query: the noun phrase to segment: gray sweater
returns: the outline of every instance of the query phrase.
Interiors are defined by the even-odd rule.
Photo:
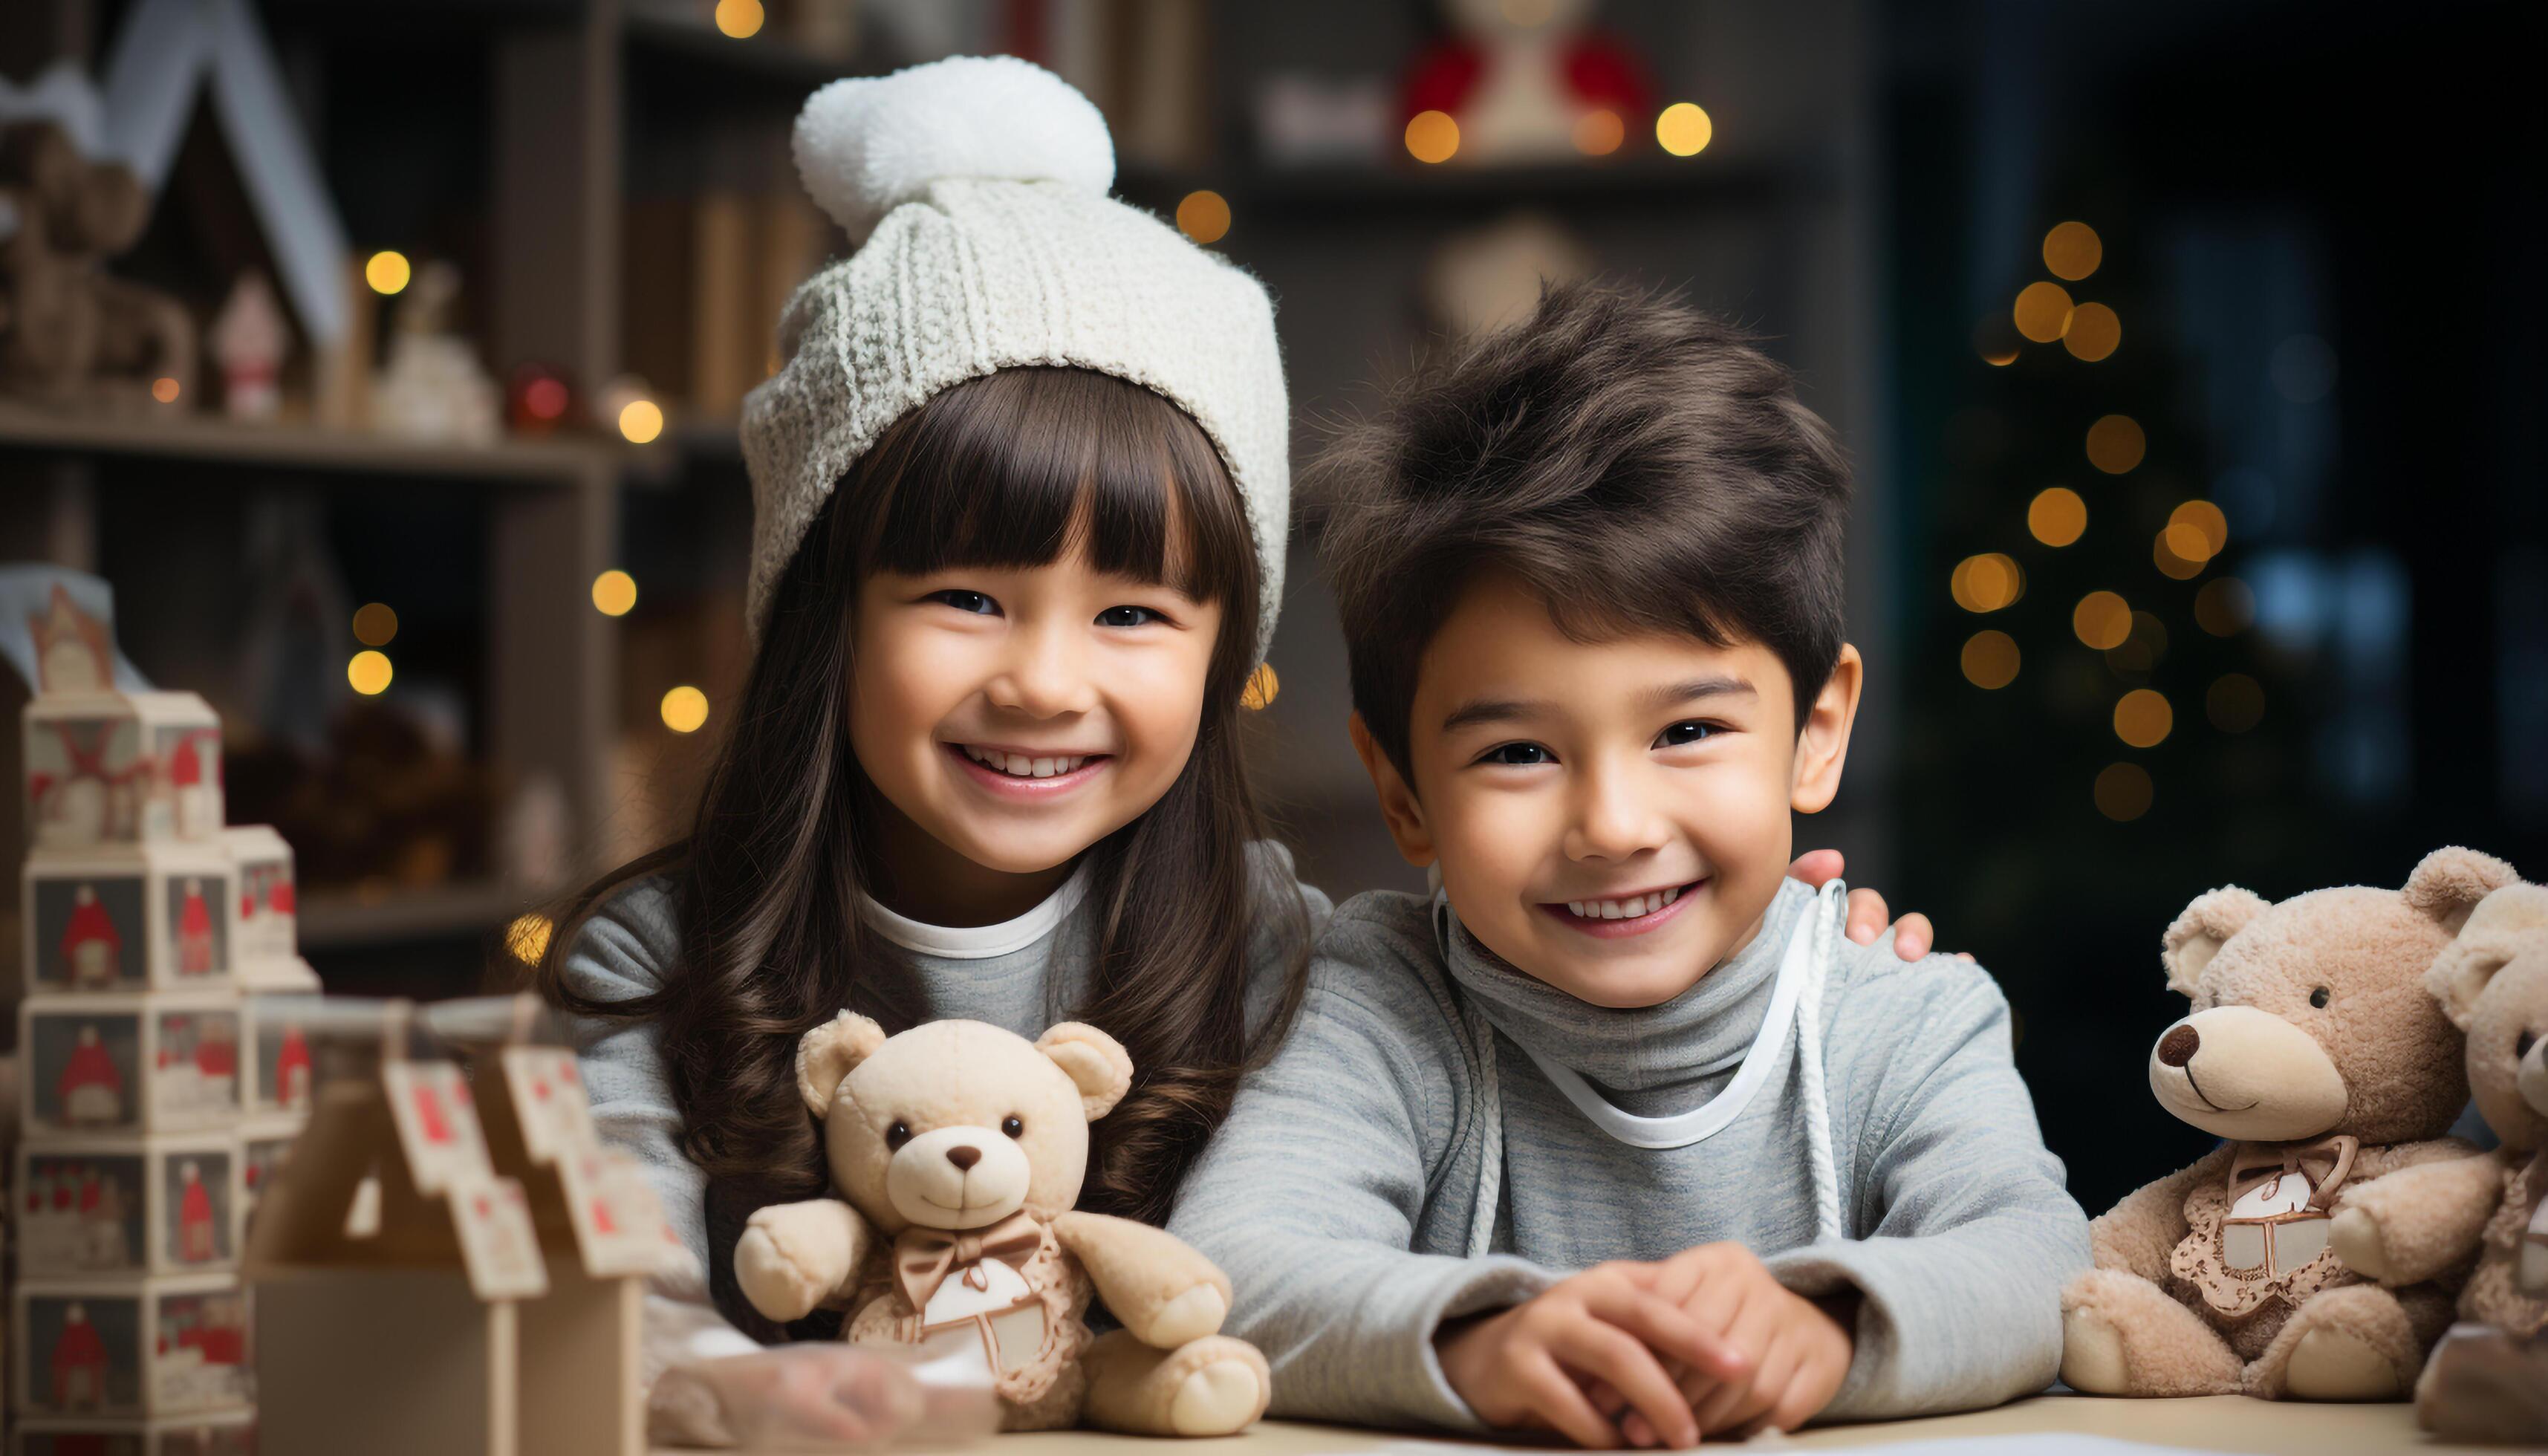
[[[1087,877],[1082,870],[1027,915],[997,926],[941,929],[908,920],[869,902],[866,923],[900,951],[897,959],[858,987],[850,1006],[896,1028],[934,1019],[977,1019],[1033,1039],[1086,1002],[1094,957],[1097,908],[1083,899]],[[607,1139],[641,1157],[671,1222],[698,1264],[685,1274],[658,1276],[648,1303],[644,1347],[645,1380],[673,1363],[758,1349],[757,1343],[715,1313],[703,1271],[733,1251],[709,1248],[705,1209],[706,1175],[681,1150],[684,1125],[673,1091],[656,1023],[594,1021],[579,1026],[580,1057],[597,1128]],[[585,923],[565,962],[566,980],[586,996],[606,1001],[630,999],[659,989],[680,963],[681,936],[673,889],[662,877],[634,881]],[[1247,1010],[1254,1026],[1278,1003],[1285,971],[1298,948],[1281,938],[1282,916],[1256,915]],[[1294,892],[1290,853],[1269,842],[1252,846],[1251,863],[1260,904]],[[1323,894],[1301,884],[1314,931],[1329,909]]]
[[[1367,893],[1338,908],[1321,939],[1300,1022],[1273,1060],[1244,1083],[1229,1118],[1184,1188],[1170,1228],[1220,1262],[1236,1286],[1231,1331],[1258,1344],[1273,1362],[1275,1413],[1312,1418],[1476,1428],[1476,1417],[1445,1382],[1431,1341],[1446,1319],[1516,1304],[1566,1274],[1607,1259],[1655,1260],[1705,1241],[1740,1240],[1798,1294],[1860,1293],[1854,1363],[1826,1417],[1881,1417],[1982,1406],[2040,1390],[2054,1378],[2061,1346],[2057,1291],[2090,1261],[2086,1223],[2041,1139],[2028,1091],[2013,1066],[2006,1002],[1980,967],[1940,956],[1905,964],[1886,939],[1863,948],[1829,933],[1818,1008],[1794,997],[1773,1017],[1788,949],[1832,903],[1789,880],[1754,941],[1674,1001],[1628,1012],[1592,1007],[1510,968],[1418,895]],[[1766,1024],[1747,1102],[1723,1129],[1688,1146],[1630,1146],[1593,1120],[1648,1142],[1672,1142],[1671,1127],[1639,1120],[1724,1114],[1742,1092],[1694,1113],[1729,1086]],[[1819,1023],[1825,1119],[1818,1120],[1795,1030]],[[1813,1175],[1817,1121],[1828,1129],[1826,1178]],[[1828,1232],[1818,1237],[1816,1184],[1827,1180]]]

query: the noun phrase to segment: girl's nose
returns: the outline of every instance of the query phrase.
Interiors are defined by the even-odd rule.
[[[1044,719],[1090,710],[1097,695],[1088,674],[1086,662],[1067,632],[1021,633],[1014,655],[987,686],[988,697],[996,707]]]

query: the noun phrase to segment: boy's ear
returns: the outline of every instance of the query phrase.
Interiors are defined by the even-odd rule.
[[[1435,862],[1436,853],[1419,804],[1410,786],[1372,735],[1360,713],[1350,715],[1347,729],[1354,747],[1373,781],[1381,812],[1403,857],[1416,867],[1427,867]]]
[[[1816,813],[1827,807],[1836,797],[1864,684],[1864,661],[1856,646],[1844,643],[1834,670],[1812,701],[1807,705],[1799,732],[1791,805],[1796,812]]]

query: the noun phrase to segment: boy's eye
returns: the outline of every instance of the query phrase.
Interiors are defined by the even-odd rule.
[[[898,1149],[910,1140],[913,1135],[907,1124],[901,1121],[896,1121],[889,1127],[884,1136],[884,1141],[889,1150]]]
[[[930,599],[966,613],[992,615],[998,614],[998,604],[984,593],[965,590],[949,590],[931,593]]]
[[[1658,747],[1681,746],[1698,742],[1717,735],[1721,730],[1715,725],[1701,722],[1685,721],[1669,726],[1658,738]]]
[[[1533,743],[1519,742],[1502,745],[1490,750],[1478,763],[1502,766],[1533,766],[1553,762],[1553,756],[1543,747]]]
[[[1096,616],[1096,623],[1101,626],[1116,628],[1136,627],[1165,620],[1162,614],[1149,607],[1135,605],[1117,605],[1105,609]]]

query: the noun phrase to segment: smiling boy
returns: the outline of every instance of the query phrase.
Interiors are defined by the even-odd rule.
[[[1909,963],[1840,933],[1838,894],[1785,881],[1793,813],[1822,810],[1837,794],[1865,668],[1841,630],[1847,468],[1826,426],[1795,400],[1786,372],[1713,318],[1611,289],[1552,291],[1533,318],[1423,377],[1328,457],[1335,503],[1324,537],[1350,656],[1354,738],[1401,853],[1434,873],[1435,894],[1368,893],[1339,908],[1323,936],[1296,1031],[1248,1081],[1181,1197],[1171,1228],[1221,1261],[1236,1287],[1231,1327],[1273,1359],[1276,1413],[1394,1424],[1551,1428],[1586,1444],[1687,1444],[1706,1434],[1978,1406],[2043,1388],[2059,1362],[2058,1289],[2088,1262],[2086,1229],[2012,1063],[2006,1002],[1980,967],[1942,956]]]

